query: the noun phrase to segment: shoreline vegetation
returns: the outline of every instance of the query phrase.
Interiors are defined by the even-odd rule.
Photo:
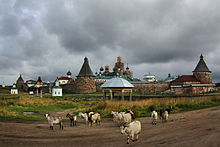
[[[172,113],[176,113],[194,110],[212,107],[220,105],[220,93],[217,92],[213,93],[208,93],[195,96],[191,95],[166,95],[158,94],[148,95],[134,94],[134,98],[135,97],[141,96],[142,98],[138,100],[130,101],[126,101],[117,100],[117,96],[120,100],[120,95],[116,95],[116,100],[110,101],[109,100],[103,101],[102,98],[102,93],[86,94],[66,94],[62,97],[58,97],[52,98],[51,94],[43,94],[43,99],[35,95],[30,95],[26,93],[21,93],[17,95],[12,95],[0,92],[0,120],[45,120],[44,115],[46,113],[56,114],[58,112],[70,112],[76,114],[80,112],[92,111],[101,113],[102,118],[111,118],[111,111],[126,111],[130,109],[136,113],[137,117],[149,117],[152,110],[158,110],[164,108],[172,108]]]

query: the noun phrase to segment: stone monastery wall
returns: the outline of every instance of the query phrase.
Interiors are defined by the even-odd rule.
[[[162,83],[154,83],[138,82],[132,82],[130,83],[134,85],[133,92],[137,92],[143,94],[153,93],[157,93],[165,91],[169,89],[169,83],[164,83],[166,82]],[[98,82],[96,82],[96,90],[97,92],[101,92],[102,90],[100,86],[104,83]]]

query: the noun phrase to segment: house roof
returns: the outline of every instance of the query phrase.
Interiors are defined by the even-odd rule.
[[[175,82],[173,83],[178,82],[200,82],[192,75],[183,75],[181,76],[176,79],[172,81],[172,83]]]
[[[57,89],[61,89],[63,88],[59,86],[55,86],[52,88]]]
[[[131,83],[126,80],[122,78],[116,77],[117,78],[113,78],[107,81],[102,85],[101,84],[101,88],[133,88],[134,87]]]
[[[211,72],[208,68],[203,58],[203,55],[201,54],[199,63],[197,65],[194,71],[192,72]]]
[[[73,78],[65,77],[59,77],[58,80],[71,80]]]
[[[86,56],[84,59],[84,62],[80,71],[78,75],[79,76],[94,76],[92,71],[89,65],[88,59]]]

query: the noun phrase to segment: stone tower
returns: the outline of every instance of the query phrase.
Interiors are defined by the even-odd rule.
[[[91,93],[96,92],[96,88],[93,72],[92,72],[90,67],[89,64],[88,59],[86,56],[84,59],[84,62],[75,82],[75,93]]]
[[[200,84],[212,84],[211,72],[208,68],[203,58],[203,55],[201,54],[199,63],[197,65],[194,71],[193,70],[193,74],[196,78],[197,79],[202,83]]]

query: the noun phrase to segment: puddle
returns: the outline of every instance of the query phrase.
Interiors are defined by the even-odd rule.
[[[34,114],[36,112],[23,112],[23,114]]]

